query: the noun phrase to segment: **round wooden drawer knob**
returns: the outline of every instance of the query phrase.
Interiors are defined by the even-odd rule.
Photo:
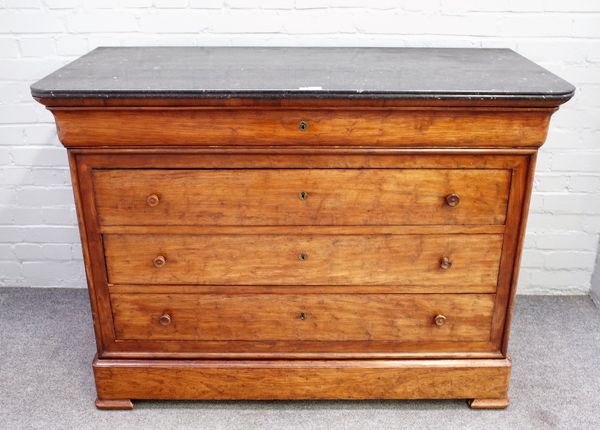
[[[171,322],[171,317],[167,312],[159,317],[159,323],[164,326],[166,326],[170,324]]]
[[[438,315],[434,318],[434,322],[436,326],[440,327],[444,325],[446,321],[446,317],[443,315]]]
[[[454,193],[450,194],[445,197],[446,204],[450,207],[457,207],[460,202],[460,198],[458,194]]]
[[[453,262],[449,259],[450,258],[445,256],[441,258],[440,263],[440,268],[444,270],[446,270],[452,267]]]
[[[153,263],[156,268],[160,268],[164,266],[166,263],[166,259],[164,256],[160,255],[153,259]]]
[[[154,207],[158,205],[160,201],[159,196],[156,194],[152,194],[148,196],[147,195],[146,201],[147,205],[151,207]]]

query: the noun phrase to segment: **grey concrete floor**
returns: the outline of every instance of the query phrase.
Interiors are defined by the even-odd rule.
[[[392,401],[202,402],[137,402],[133,411],[97,411],[94,406],[95,393],[90,364],[95,349],[86,290],[60,289],[22,289],[0,288],[0,428],[7,429],[245,429],[443,429],[600,429],[600,312],[588,297],[544,297],[518,296],[511,341],[513,364],[510,394],[512,404],[506,411],[476,411],[468,409],[464,401]]]

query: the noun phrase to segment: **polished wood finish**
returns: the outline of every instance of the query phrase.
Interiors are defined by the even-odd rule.
[[[94,186],[100,225],[362,225],[404,225],[437,224],[448,225],[503,224],[505,220],[511,170],[473,169],[303,169],[235,170],[168,170],[117,169],[94,171]]]
[[[95,404],[98,409],[105,410],[129,410],[133,409],[133,402],[129,399],[96,399]]]
[[[61,141],[68,149],[97,345],[94,367],[99,409],[132,409],[131,399],[468,399],[472,408],[506,408],[510,366],[507,345],[537,149],[544,143],[551,114],[569,97],[427,98],[305,98],[273,97],[183,98],[166,96],[151,98],[59,98],[37,98],[54,113]]]
[[[440,235],[465,234],[502,234],[507,228],[503,225],[404,225],[382,226],[308,226],[252,226],[252,233],[258,235],[291,235],[295,234],[352,236],[359,235],[411,235],[436,234]],[[247,234],[249,229],[245,226],[153,226],[119,225],[117,226],[99,226],[98,230],[104,234],[144,234],[148,235],[157,234],[202,235],[234,235]]]
[[[111,294],[116,340],[146,340],[180,341],[195,340],[292,341],[296,340],[332,342],[355,341],[435,342],[446,341],[485,341],[489,339],[494,295],[456,294],[449,295],[389,294],[230,294]]]
[[[401,147],[425,146],[466,147],[539,147],[544,142],[552,109],[536,108],[523,109],[463,108],[444,109],[416,108],[390,109],[306,109],[234,109],[175,107],[158,109],[147,107],[123,108],[56,108],[51,109],[56,119],[60,141],[69,148],[96,146],[98,142],[113,146],[150,146],[255,145],[378,146]],[[306,130],[299,130],[299,121],[304,121],[310,125]]]
[[[345,361],[242,361],[150,360],[95,360],[93,368],[99,397],[106,399],[189,399],[204,400],[208,399],[231,400],[246,399],[257,400],[338,399],[440,399],[505,398],[507,393],[511,364],[509,359],[489,359],[485,360],[415,360],[383,361],[379,360]]]
[[[248,232],[236,235],[153,235],[107,234],[103,237],[109,283],[252,285],[422,285],[424,290],[430,285],[465,285],[496,286],[503,239],[502,235],[318,235],[258,235]],[[445,257],[452,259],[452,268],[443,269],[440,262]]]
[[[83,220],[90,253],[99,256],[89,263],[94,282],[97,313],[109,315],[97,321],[99,352],[98,363],[137,362],[148,373],[154,360],[192,359],[201,364],[208,360],[275,360],[282,364],[297,360],[314,360],[321,363],[342,359],[361,366],[361,360],[468,360],[495,360],[505,356],[504,327],[513,279],[506,274],[511,270],[520,236],[515,229],[519,225],[532,152],[482,150],[472,153],[467,150],[390,150],[329,148],[325,150],[298,148],[254,148],[162,151],[143,148],[133,150],[74,149],[71,156],[76,167]],[[146,225],[142,215],[122,224],[103,224],[98,212],[97,179],[105,172],[146,168],[152,172],[179,169],[194,173],[206,170],[257,169],[367,169],[389,171],[446,169],[464,177],[473,172],[493,178],[491,192],[500,198],[483,205],[478,210],[496,214],[480,224],[450,222],[376,225],[320,225],[306,221],[305,225],[235,225],[190,221],[182,214],[182,222]],[[207,332],[195,331],[201,320],[186,311],[192,323],[174,337],[152,338],[163,329],[172,333],[178,322],[178,308],[166,304],[182,304],[177,298],[195,297],[190,303],[208,305],[196,297],[235,301],[229,312],[237,310],[238,333],[245,328],[238,317],[251,318],[250,304],[242,299],[248,294],[275,300],[291,295],[301,304],[305,295],[333,320],[345,307],[328,306],[324,298],[332,294],[347,298],[350,303],[363,303],[343,313],[356,316],[346,340],[326,338],[343,324],[317,325],[311,331],[317,338],[304,338],[302,332],[294,332],[294,324],[315,324],[311,312],[302,306],[292,312],[286,326],[278,323],[285,338],[268,337],[259,340],[202,338]],[[474,337],[438,337],[454,325],[452,308],[427,308],[438,293],[442,304],[455,299],[457,293],[480,293],[485,299],[485,307],[468,308],[467,313],[485,309],[485,320],[464,327],[482,331]],[[426,321],[423,315],[413,338],[402,338],[403,332],[393,338],[389,323],[403,320],[395,313],[383,321],[378,314],[362,320],[360,316],[375,302],[387,310],[409,298],[405,294],[417,294],[428,311]],[[469,206],[470,181],[460,190],[448,189],[438,194],[438,208],[453,212]],[[144,189],[140,196],[139,211],[159,209],[165,201],[159,190]],[[142,307],[161,305],[149,315],[134,311],[121,312],[115,304],[125,297]],[[289,200],[300,204],[312,201],[315,191],[295,187]],[[134,339],[120,338],[123,329],[123,317],[137,320]],[[356,337],[370,320],[383,338]],[[259,318],[251,327],[258,334],[278,326]],[[464,398],[501,398],[506,394],[480,395],[474,390]],[[435,381],[439,374],[434,368],[428,377],[421,375],[421,381]],[[457,193],[459,205],[449,206],[446,197]],[[342,265],[338,273],[325,269],[332,261]],[[255,270],[280,255],[286,256],[276,264]],[[103,388],[111,384],[104,379],[97,380],[100,399]],[[150,208],[146,197],[156,195],[159,203]],[[169,380],[162,370],[159,377],[168,385]],[[313,258],[328,249],[327,258]],[[123,380],[131,380],[132,374],[126,373]],[[366,256],[367,263],[354,264]],[[157,390],[149,385],[147,395]],[[303,265],[312,268],[302,273]],[[221,262],[227,259],[229,270]],[[277,268],[283,264],[288,272]],[[301,201],[299,193],[307,193]],[[502,214],[496,208],[504,206]]]
[[[100,240],[103,232],[147,234],[163,231],[170,234],[199,234],[197,226],[98,226],[93,180],[93,172],[99,169],[134,168],[155,167],[161,169],[186,168],[243,168],[275,166],[279,168],[358,168],[362,166],[373,168],[399,168],[508,169],[513,172],[510,195],[518,195],[526,177],[520,173],[527,170],[531,150],[386,149],[358,148],[350,150],[343,148],[273,148],[171,149],[114,149],[90,148],[83,150],[71,150],[71,157],[77,167],[78,197],[82,203],[89,248],[97,257],[90,262],[95,278],[89,289],[95,288],[96,312],[103,317],[96,320],[100,358],[150,357],[155,358],[266,358],[288,359],[307,358],[327,359],[336,358],[350,359],[367,358],[493,358],[501,356],[502,323],[507,305],[502,299],[507,280],[500,275],[494,311],[491,341],[484,342],[418,343],[347,342],[336,345],[336,352],[331,351],[331,347],[317,342],[291,343],[282,341],[248,345],[244,342],[204,342],[200,344],[188,341],[189,348],[182,348],[180,344],[148,341],[115,341],[111,306],[109,298],[110,291],[164,293],[162,285],[116,285],[107,283],[104,249]],[[252,232],[294,235],[299,233],[353,235],[360,234],[394,234],[499,233],[515,228],[512,213],[518,213],[519,201],[510,198],[507,225],[365,226],[252,226]],[[492,286],[479,285],[429,286],[425,290],[420,286],[365,286],[353,285],[353,293],[420,293],[424,292],[453,293],[468,292],[493,293],[497,290]],[[267,287],[274,293],[285,291],[289,286],[201,286],[206,290],[199,291],[200,286],[189,286],[191,293],[208,291],[226,294],[236,291],[256,292]],[[202,226],[202,233],[220,233],[241,234],[249,232],[245,226]],[[348,286],[333,287],[329,286],[296,286],[295,292],[330,292],[349,293]],[[506,256],[513,248],[504,241],[501,257],[510,264]],[[170,286],[167,291],[180,293],[183,286]],[[244,352],[251,345],[254,353]]]
[[[468,403],[471,409],[504,409],[508,407],[510,403],[508,397],[502,397],[500,398],[480,398],[469,400]]]
[[[81,149],[71,149],[69,152],[78,156],[81,168],[90,170],[90,175],[101,169],[234,169],[310,169],[314,168],[327,169],[457,169],[508,169],[512,171],[526,164],[529,157],[536,153],[535,149],[517,148],[512,149],[466,148],[406,148],[364,147],[357,148],[347,147],[318,147],[296,146],[292,147],[263,146],[259,147],[221,147],[215,148],[191,147],[171,147],[157,148],[149,147],[127,148],[97,147]],[[93,187],[93,180],[89,185]]]

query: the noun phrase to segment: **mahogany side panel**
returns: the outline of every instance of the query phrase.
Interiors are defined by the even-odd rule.
[[[521,195],[522,198],[520,211],[516,211],[510,216],[515,218],[515,225],[512,229],[512,233],[515,237],[516,245],[514,251],[514,258],[512,262],[512,266],[506,268],[506,279],[510,278],[510,288],[506,289],[504,320],[502,321],[503,326],[501,331],[503,335],[502,340],[502,352],[506,355],[508,352],[508,344],[513,313],[517,289],[518,278],[523,247],[531,197],[533,186],[537,153],[529,156],[527,170],[521,173],[522,188]],[[516,227],[517,219],[519,224]]]
[[[102,239],[97,222],[90,172],[87,165],[81,161],[80,155],[68,151],[73,189],[77,212],[79,230],[82,244],[82,249],[85,267],[97,348],[98,354],[102,353],[114,340],[112,324],[112,313],[105,268],[104,264]]]
[[[76,155],[68,151],[68,156],[70,173],[78,222],[79,230],[86,275],[87,286],[90,303],[92,320],[94,328],[97,351],[100,354],[104,348],[102,341],[101,328],[103,324],[98,315],[98,305],[96,295],[96,289],[94,283],[94,275],[92,269],[92,261],[93,257],[88,243],[88,234],[85,221],[84,209],[80,192],[80,188],[79,174]]]
[[[498,278],[498,288],[496,298],[496,310],[493,322],[492,342],[502,347],[502,353],[507,354],[506,345],[502,343],[505,335],[505,323],[512,310],[513,305],[511,298],[515,293],[517,287],[515,275],[518,271],[518,266],[524,235],[524,229],[522,223],[522,218],[528,207],[528,201],[529,195],[527,190],[531,188],[533,179],[530,174],[531,168],[531,156],[522,157],[521,164],[513,169],[509,201],[507,210],[506,227],[502,249],[502,253]]]

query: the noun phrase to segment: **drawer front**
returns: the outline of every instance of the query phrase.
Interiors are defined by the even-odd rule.
[[[503,236],[499,234],[398,235],[273,235],[251,234],[232,235],[222,234],[192,235],[160,234],[154,235],[108,234],[103,237],[109,282],[116,284],[190,284],[217,285],[392,285],[453,286],[475,285],[496,288]]]
[[[110,169],[94,171],[93,179],[98,216],[101,225],[366,225],[480,225],[501,224],[505,223],[510,179],[510,170],[476,169],[249,169],[195,170]]]
[[[311,108],[295,109],[286,107],[290,100],[276,100],[277,108],[183,108],[148,108],[128,107],[69,109],[53,108],[61,142],[68,147],[86,147],[101,146],[122,147],[243,145],[248,146],[297,146],[436,147],[538,147],[544,142],[552,109],[513,109],[484,107],[430,108],[361,108],[338,105],[333,108]],[[374,102],[384,104],[393,103],[390,99]]]
[[[219,341],[362,341],[429,342],[489,341],[495,295],[491,294],[295,294],[252,294],[230,295],[202,294],[111,294],[116,339],[123,340]]]

